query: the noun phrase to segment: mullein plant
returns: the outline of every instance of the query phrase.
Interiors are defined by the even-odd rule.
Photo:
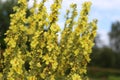
[[[6,35],[5,41],[7,46],[5,52],[3,53],[4,57],[3,64],[4,68],[2,73],[0,73],[0,80],[86,80],[88,79],[86,75],[87,70],[87,63],[90,62],[90,57],[91,49],[94,44],[93,41],[96,35],[97,24],[97,20],[93,20],[92,22],[88,22],[88,17],[90,9],[91,3],[92,2],[87,2],[83,3],[81,13],[80,11],[80,16],[78,17],[78,21],[76,21],[76,18],[78,14],[77,11],[77,5],[75,4],[71,4],[70,9],[71,10],[67,10],[65,18],[66,18],[64,28],[61,32],[61,37],[59,41],[58,38],[58,34],[60,31],[60,27],[58,23],[57,24],[59,14],[59,10],[61,7],[62,0],[54,0],[54,2],[51,6],[51,12],[47,14],[47,10],[45,4],[46,0],[43,0],[39,3],[37,3],[37,0],[34,0],[34,3],[32,8],[28,9],[27,5],[27,0],[18,0],[17,4],[13,9],[15,13],[10,15],[11,20],[9,30],[7,31],[5,35]]]

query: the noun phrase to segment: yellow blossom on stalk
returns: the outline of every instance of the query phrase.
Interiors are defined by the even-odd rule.
[[[26,80],[37,80],[35,76],[30,76],[26,78],[28,79]]]
[[[38,67],[41,67],[41,64],[39,63],[38,62],[36,66]]]
[[[17,58],[14,59],[9,62],[14,66],[20,65],[19,64],[19,63],[17,59]]]
[[[13,48],[16,46],[16,41],[13,41],[15,40],[11,38],[8,43],[8,46],[12,46],[10,47]]]
[[[8,74],[7,80],[8,79],[10,79],[13,74],[14,76],[14,72],[13,71],[9,73]]]
[[[50,52],[53,48],[54,50],[54,45],[52,44],[48,44],[47,49],[48,47],[48,49]]]
[[[22,72],[22,64],[24,64],[24,62],[21,58],[20,60],[21,57],[17,57],[19,58],[15,58],[10,61],[11,65],[12,65],[12,69],[16,71],[18,74],[22,74],[23,70]]]
[[[45,79],[45,74],[44,73],[40,73],[41,78],[44,79]]]
[[[54,76],[55,77],[56,76],[52,75],[51,76],[50,80],[55,80]]]
[[[1,80],[3,76],[1,72],[0,74],[0,78]]]
[[[67,24],[71,22],[72,20],[73,19],[68,19],[66,22]]]
[[[52,61],[51,64],[52,62],[52,69],[55,70],[57,68],[58,64],[56,61]]]
[[[60,31],[60,27],[56,24],[52,24],[50,28],[51,30],[52,31],[56,33],[56,32]]]
[[[45,60],[45,63],[48,65],[51,61],[52,63],[52,60],[50,56],[46,55],[43,57],[43,60]]]
[[[76,49],[78,50],[74,50],[76,51],[74,52],[76,56],[79,54],[79,49]]]
[[[87,70],[84,68],[83,70],[82,67],[80,70],[80,74],[85,73],[85,75]]]
[[[72,75],[72,80],[82,80],[80,76],[81,75],[75,74]]]
[[[86,77],[87,69],[87,63],[90,62],[90,54],[92,51],[91,49],[94,44],[93,41],[96,35],[97,24],[97,20],[92,20],[94,21],[88,22],[88,17],[90,9],[91,3],[92,2],[87,2],[83,3],[81,12],[79,12],[80,16],[77,21],[76,18],[78,14],[77,9],[77,5],[73,3],[70,5],[70,9],[68,9],[65,16],[66,20],[65,21],[64,28],[60,33],[60,27],[62,27],[58,24],[59,16],[59,11],[61,7],[61,4],[63,0],[54,0],[53,4],[51,4],[50,10],[52,10],[48,14],[47,9],[44,3],[48,1],[47,0],[43,0],[39,3],[37,3],[37,0],[34,0],[32,8],[28,8],[28,0],[18,0],[17,4],[13,9],[15,13],[10,15],[10,23],[9,30],[5,33],[6,37],[5,40],[6,44],[6,48],[4,54],[4,68],[2,73],[0,73],[0,80],[59,80],[83,80],[83,79],[87,80]],[[58,34],[61,34],[60,38],[59,38]]]

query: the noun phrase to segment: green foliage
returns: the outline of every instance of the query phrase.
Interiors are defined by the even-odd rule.
[[[120,53],[120,22],[118,21],[116,22],[114,22],[111,27],[111,32],[109,33],[110,39],[111,48],[115,51],[119,53]]]
[[[119,54],[115,52],[110,48],[106,47],[101,47],[103,48],[93,48],[93,51],[91,55],[91,64],[90,62],[89,66],[95,66],[107,68],[115,68],[120,69],[119,63],[120,64],[119,62],[120,58],[120,54]]]
[[[89,80],[96,80],[99,79],[99,80],[102,80],[105,79],[105,80],[109,80],[110,79],[111,80],[113,78],[113,79],[116,78],[117,80],[119,80],[119,76],[120,76],[120,70],[119,69],[113,69],[113,68],[100,68],[100,67],[90,67],[88,68],[88,76],[93,79],[92,79]],[[118,79],[117,78],[118,78]]]
[[[73,20],[78,16],[77,15],[76,4],[72,4],[70,10],[72,10],[73,11],[67,11],[66,17],[67,16],[68,16],[70,12],[73,14],[71,16],[66,18],[64,30],[62,31],[61,32],[61,36],[60,43],[58,43],[58,32],[60,32],[60,28],[58,24],[57,24],[59,12],[59,10],[61,7],[62,0],[54,0],[54,2],[51,6],[51,11],[48,15],[47,10],[45,4],[46,0],[42,0],[38,5],[36,2],[36,0],[34,0],[34,4],[33,7],[28,10],[27,4],[27,0],[18,0],[17,7],[16,5],[13,9],[15,13],[10,15],[10,25],[9,30],[5,33],[6,37],[5,39],[6,45],[7,46],[4,53],[3,52],[4,58],[4,68],[2,73],[0,73],[0,78],[4,80],[56,80],[60,79],[67,80],[87,80],[86,72],[87,64],[90,60],[89,56],[92,51],[91,49],[94,44],[93,41],[96,34],[97,24],[96,26],[97,21],[93,20],[92,22],[88,22],[88,16],[90,9],[91,4],[90,2],[86,2],[81,6],[83,6],[78,21]],[[38,9],[38,11],[35,10]]]
[[[94,64],[95,61],[95,65],[96,63],[98,67],[99,66],[109,68],[114,66],[115,64],[115,59],[116,61],[115,57],[116,59],[115,53],[112,53],[114,52],[110,49],[106,47],[102,48],[101,51],[100,49],[98,53],[95,53],[96,51],[92,54],[93,60],[92,60]],[[97,51],[98,51],[98,50],[97,49]],[[98,63],[100,64],[97,64]]]
[[[95,37],[95,46],[93,47],[93,51],[91,55],[91,59],[92,59],[91,63],[88,65],[93,66],[97,66],[107,68],[115,68],[120,69],[120,61],[119,63],[120,59],[120,55],[119,52],[120,54],[119,50],[120,44],[119,45],[120,39],[120,22],[116,21],[118,22],[114,22],[111,26],[111,32],[109,33],[110,41],[110,46],[107,46],[99,47],[98,43],[99,44],[101,45],[102,43],[102,41],[100,41],[100,35],[97,35],[96,39]]]
[[[108,80],[120,80],[120,77],[116,76],[109,76]]]
[[[5,36],[4,34],[8,29],[10,21],[10,19],[9,15],[14,12],[13,11],[12,9],[14,5],[15,7],[16,1],[17,0],[7,0],[4,2],[1,0],[0,1],[0,40],[1,48],[4,49],[5,49],[5,44],[4,40]]]

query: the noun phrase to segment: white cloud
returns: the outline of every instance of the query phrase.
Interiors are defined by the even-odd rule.
[[[101,43],[98,45],[102,46],[106,45],[109,46],[109,39],[108,32],[106,30],[102,29],[98,31],[99,36],[100,34],[100,39],[102,43],[101,45]]]
[[[29,0],[28,5],[29,8],[33,6],[33,4],[34,0]]]
[[[120,15],[116,15],[111,18],[112,22],[116,21],[120,21]]]
[[[119,9],[120,1],[120,0],[93,0],[92,3],[93,1],[93,6],[100,9],[108,9],[106,10],[111,9]]]
[[[63,2],[62,7],[66,9],[67,8],[69,8],[69,5],[72,3],[76,3],[78,6],[79,8],[83,2],[87,1],[91,1],[92,2],[94,7],[101,9],[119,9],[120,1],[120,0],[63,0]],[[53,4],[53,0],[47,0],[47,5],[49,6],[52,2]],[[30,5],[33,1],[35,0],[30,0]],[[42,0],[37,0],[37,2],[40,2]]]

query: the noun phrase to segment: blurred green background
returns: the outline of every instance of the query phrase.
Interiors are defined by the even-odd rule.
[[[120,59],[120,22],[118,21],[113,22],[115,23],[111,23],[111,30],[108,35],[109,37],[109,42],[110,42],[109,46],[102,45],[102,46],[100,45],[104,42],[99,38],[102,37],[98,34],[94,41],[95,42],[95,46],[93,47],[93,51],[90,57],[91,57],[91,61],[88,65],[88,75],[90,78],[90,80],[120,80],[120,61],[119,63]],[[3,2],[0,0],[0,73],[2,70],[3,65],[2,67],[1,63],[2,64],[3,55],[2,55],[6,46],[5,45],[4,39],[5,37],[4,33],[5,33],[8,28],[10,21],[9,15],[12,13],[14,13],[12,9],[15,4],[16,4],[16,0],[8,0],[5,2]]]

